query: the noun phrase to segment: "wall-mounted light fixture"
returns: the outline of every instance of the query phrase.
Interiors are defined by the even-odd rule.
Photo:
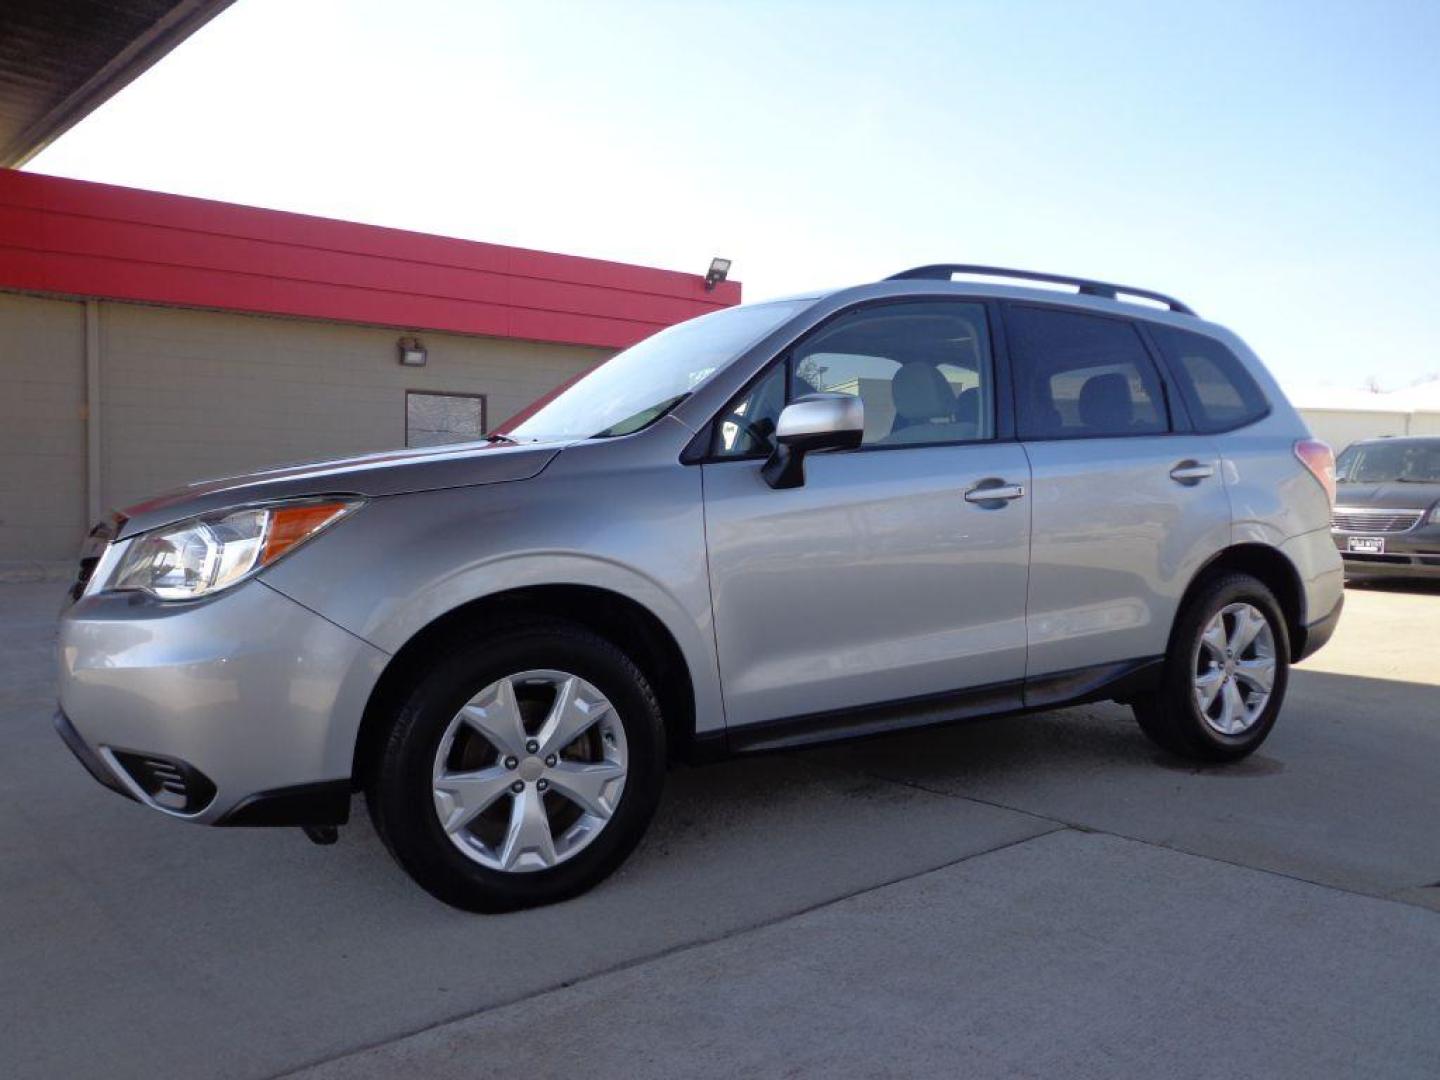
[[[705,277],[705,291],[712,291],[718,283],[725,281],[731,266],[731,260],[717,257],[712,259],[709,269]]]
[[[427,359],[426,349],[419,339],[415,337],[401,337],[398,342],[400,364],[404,366],[425,366]]]

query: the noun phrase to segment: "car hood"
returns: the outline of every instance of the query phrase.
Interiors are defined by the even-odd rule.
[[[1367,483],[1346,482],[1337,484],[1336,505],[1344,507],[1387,509],[1428,509],[1440,500],[1440,483],[1391,482]]]
[[[200,481],[122,509],[119,539],[200,514],[258,502],[303,496],[345,494],[373,497],[530,479],[540,473],[566,445],[560,442],[514,445],[497,442],[387,451],[306,464],[287,465],[229,477]]]

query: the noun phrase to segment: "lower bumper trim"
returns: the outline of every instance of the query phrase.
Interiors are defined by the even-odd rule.
[[[57,732],[68,748],[95,780],[107,788],[133,801],[139,801],[133,793],[113,774],[94,750],[85,743],[63,710],[57,709],[54,715],[53,722]]]
[[[1440,555],[1421,553],[1400,552],[1376,555],[1341,552],[1345,573],[1350,576],[1387,575],[1406,577],[1422,577],[1440,574]]]
[[[1314,654],[1330,640],[1338,624],[1344,604],[1343,593],[1328,614],[1305,627],[1304,637],[1297,654],[1294,658],[1296,662]]]
[[[218,826],[243,827],[339,826],[348,823],[351,803],[351,784],[348,779],[297,785],[260,792],[245,799],[214,823]]]

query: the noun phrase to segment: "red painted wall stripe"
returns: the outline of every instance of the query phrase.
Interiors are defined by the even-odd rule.
[[[740,283],[726,282],[707,293],[698,275],[475,242],[0,169],[0,288],[56,293],[608,347],[624,347],[665,326],[740,301]]]

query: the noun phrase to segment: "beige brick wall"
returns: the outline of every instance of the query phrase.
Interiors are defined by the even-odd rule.
[[[0,293],[0,561],[70,559],[77,554],[85,526],[85,425],[83,417],[85,360],[84,353],[85,320],[83,303]]]
[[[1411,414],[1409,433],[1413,435],[1440,435],[1440,411],[1420,411]]]
[[[401,367],[396,354],[401,331],[286,319],[106,302],[100,303],[101,506],[120,506],[184,483],[279,464],[404,446],[406,389],[486,394],[488,424],[495,425],[545,392],[610,355],[607,350],[420,332],[429,360],[424,368]],[[0,451],[0,559],[70,559],[78,547],[85,523],[84,364],[84,308],[82,303],[0,294]]]
[[[1299,412],[1314,436],[1326,442],[1338,453],[1355,441],[1384,435],[1391,436],[1410,434],[1410,414],[1396,411],[1362,410],[1300,409]]]
[[[425,368],[402,368],[397,357],[398,331],[274,318],[108,303],[101,304],[103,502],[118,506],[192,480],[235,473],[269,465],[404,446],[406,389],[486,394],[488,422],[495,425],[549,389],[609,355],[597,349],[421,333],[429,358]]]

